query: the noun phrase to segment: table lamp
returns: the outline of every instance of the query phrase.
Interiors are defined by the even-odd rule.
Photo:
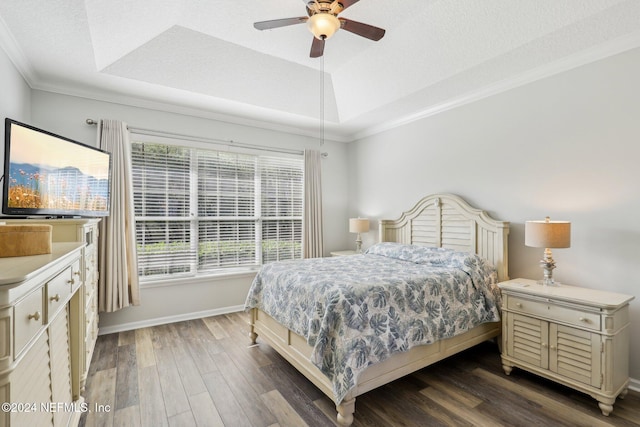
[[[550,221],[549,216],[543,221],[525,221],[525,245],[531,247],[545,248],[543,259],[539,262],[544,271],[544,277],[541,283],[548,286],[560,286],[552,277],[552,272],[556,265],[552,257],[551,248],[570,248],[571,223],[567,221]]]
[[[349,231],[352,233],[357,233],[356,246],[356,253],[362,253],[362,244],[361,233],[368,232],[369,230],[369,220],[364,218],[349,218]]]

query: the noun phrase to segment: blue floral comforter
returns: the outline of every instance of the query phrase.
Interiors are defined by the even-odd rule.
[[[390,243],[380,243],[370,248],[362,255],[277,262],[263,266],[253,282],[244,308],[259,308],[291,330],[304,337],[313,349],[311,360],[332,382],[335,402],[339,403],[356,384],[359,373],[368,366],[384,360],[394,353],[403,352],[417,345],[427,344],[463,333],[481,323],[499,321],[500,294],[496,285],[497,273],[487,261],[474,254],[443,249]]]

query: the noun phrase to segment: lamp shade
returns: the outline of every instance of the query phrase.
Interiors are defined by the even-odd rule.
[[[361,233],[368,232],[369,230],[369,220],[364,218],[352,218],[350,219],[349,220],[349,231],[352,233]]]
[[[569,248],[571,237],[571,223],[567,221],[550,221],[547,216],[546,220],[540,221],[525,221],[525,245],[530,247],[549,248]]]
[[[316,13],[309,18],[307,22],[309,29],[317,39],[324,40],[329,38],[340,28],[341,24],[338,18],[330,13],[323,12],[321,13]]]

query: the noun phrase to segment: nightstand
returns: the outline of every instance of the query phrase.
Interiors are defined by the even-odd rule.
[[[336,251],[330,252],[331,256],[346,256],[355,255],[358,253],[354,250],[344,250],[340,251]]]
[[[566,285],[555,287],[541,286],[535,280],[516,279],[499,283],[503,295],[502,313],[503,330],[502,337],[502,362],[505,373],[509,375],[515,366],[588,394],[596,400],[604,416],[612,411],[616,397],[625,398],[629,382],[628,368],[629,358],[629,303],[635,297],[626,295]]]

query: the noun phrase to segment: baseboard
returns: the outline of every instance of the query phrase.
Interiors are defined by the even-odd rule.
[[[239,305],[215,309],[169,316],[156,318],[133,322],[125,323],[109,326],[99,328],[99,335],[103,335],[108,334],[154,326],[207,317],[242,311],[244,310],[244,305]]]
[[[629,389],[638,392],[640,392],[640,380],[632,378],[630,378]]]

